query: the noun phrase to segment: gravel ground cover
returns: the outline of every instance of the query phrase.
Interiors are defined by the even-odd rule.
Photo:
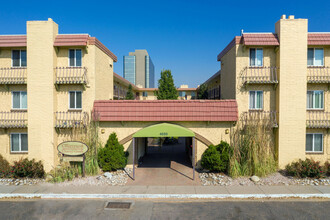
[[[203,172],[198,174],[203,185],[206,186],[212,185],[229,186],[237,186],[242,185],[240,186],[259,185],[330,185],[330,177],[320,179],[302,178],[304,179],[294,178],[289,176],[285,176],[279,172],[270,175],[266,177],[260,177],[258,182],[255,182],[250,179],[250,177],[240,177],[234,179],[222,173],[207,173]]]

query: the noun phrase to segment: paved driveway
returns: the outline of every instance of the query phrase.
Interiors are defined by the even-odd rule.
[[[129,179],[127,185],[163,185],[167,186],[173,185],[177,186],[188,185],[200,185],[200,181],[198,177],[198,172],[195,173],[195,181],[192,180],[193,176],[193,171],[190,160],[185,151],[184,145],[180,144],[173,145],[164,145],[161,147],[148,147],[148,154],[144,157],[142,162],[136,170],[136,177],[135,181]]]

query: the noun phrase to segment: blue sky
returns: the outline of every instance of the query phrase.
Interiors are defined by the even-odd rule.
[[[176,85],[187,84],[191,87],[195,87],[219,70],[220,64],[216,60],[217,55],[243,28],[245,32],[273,32],[275,23],[282,14],[293,15],[297,18],[309,18],[309,32],[330,32],[330,1],[238,1],[194,0],[186,1],[180,0],[154,1],[133,1],[129,0],[105,1],[28,1],[6,1],[1,3],[0,14],[0,34],[26,34],[26,20],[45,20],[50,17],[59,24],[59,32],[64,34],[71,33],[87,33],[96,37],[118,56],[118,61],[114,66],[114,71],[122,76],[123,66],[123,56],[136,49],[147,49],[155,65],[155,72],[156,86],[162,69],[171,69]]]

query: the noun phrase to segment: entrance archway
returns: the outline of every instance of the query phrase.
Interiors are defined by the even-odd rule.
[[[159,123],[161,124],[157,124],[149,126],[138,131],[134,134],[132,135],[133,141],[132,143],[133,147],[133,178],[135,181],[135,165],[136,143],[136,138],[145,138],[152,137],[150,138],[171,137],[191,137],[192,139],[192,156],[193,176],[193,180],[195,180],[195,133],[188,129],[179,125],[167,123]]]

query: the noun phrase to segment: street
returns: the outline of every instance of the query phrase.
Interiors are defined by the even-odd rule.
[[[33,199],[29,200],[4,200],[0,201],[0,219],[86,219],[181,219],[327,219],[330,214],[330,200],[246,200],[242,201],[236,200],[231,201],[217,200],[210,201],[198,200],[106,200],[56,200]],[[109,201],[114,202],[132,202],[129,209],[110,209],[104,208]]]

